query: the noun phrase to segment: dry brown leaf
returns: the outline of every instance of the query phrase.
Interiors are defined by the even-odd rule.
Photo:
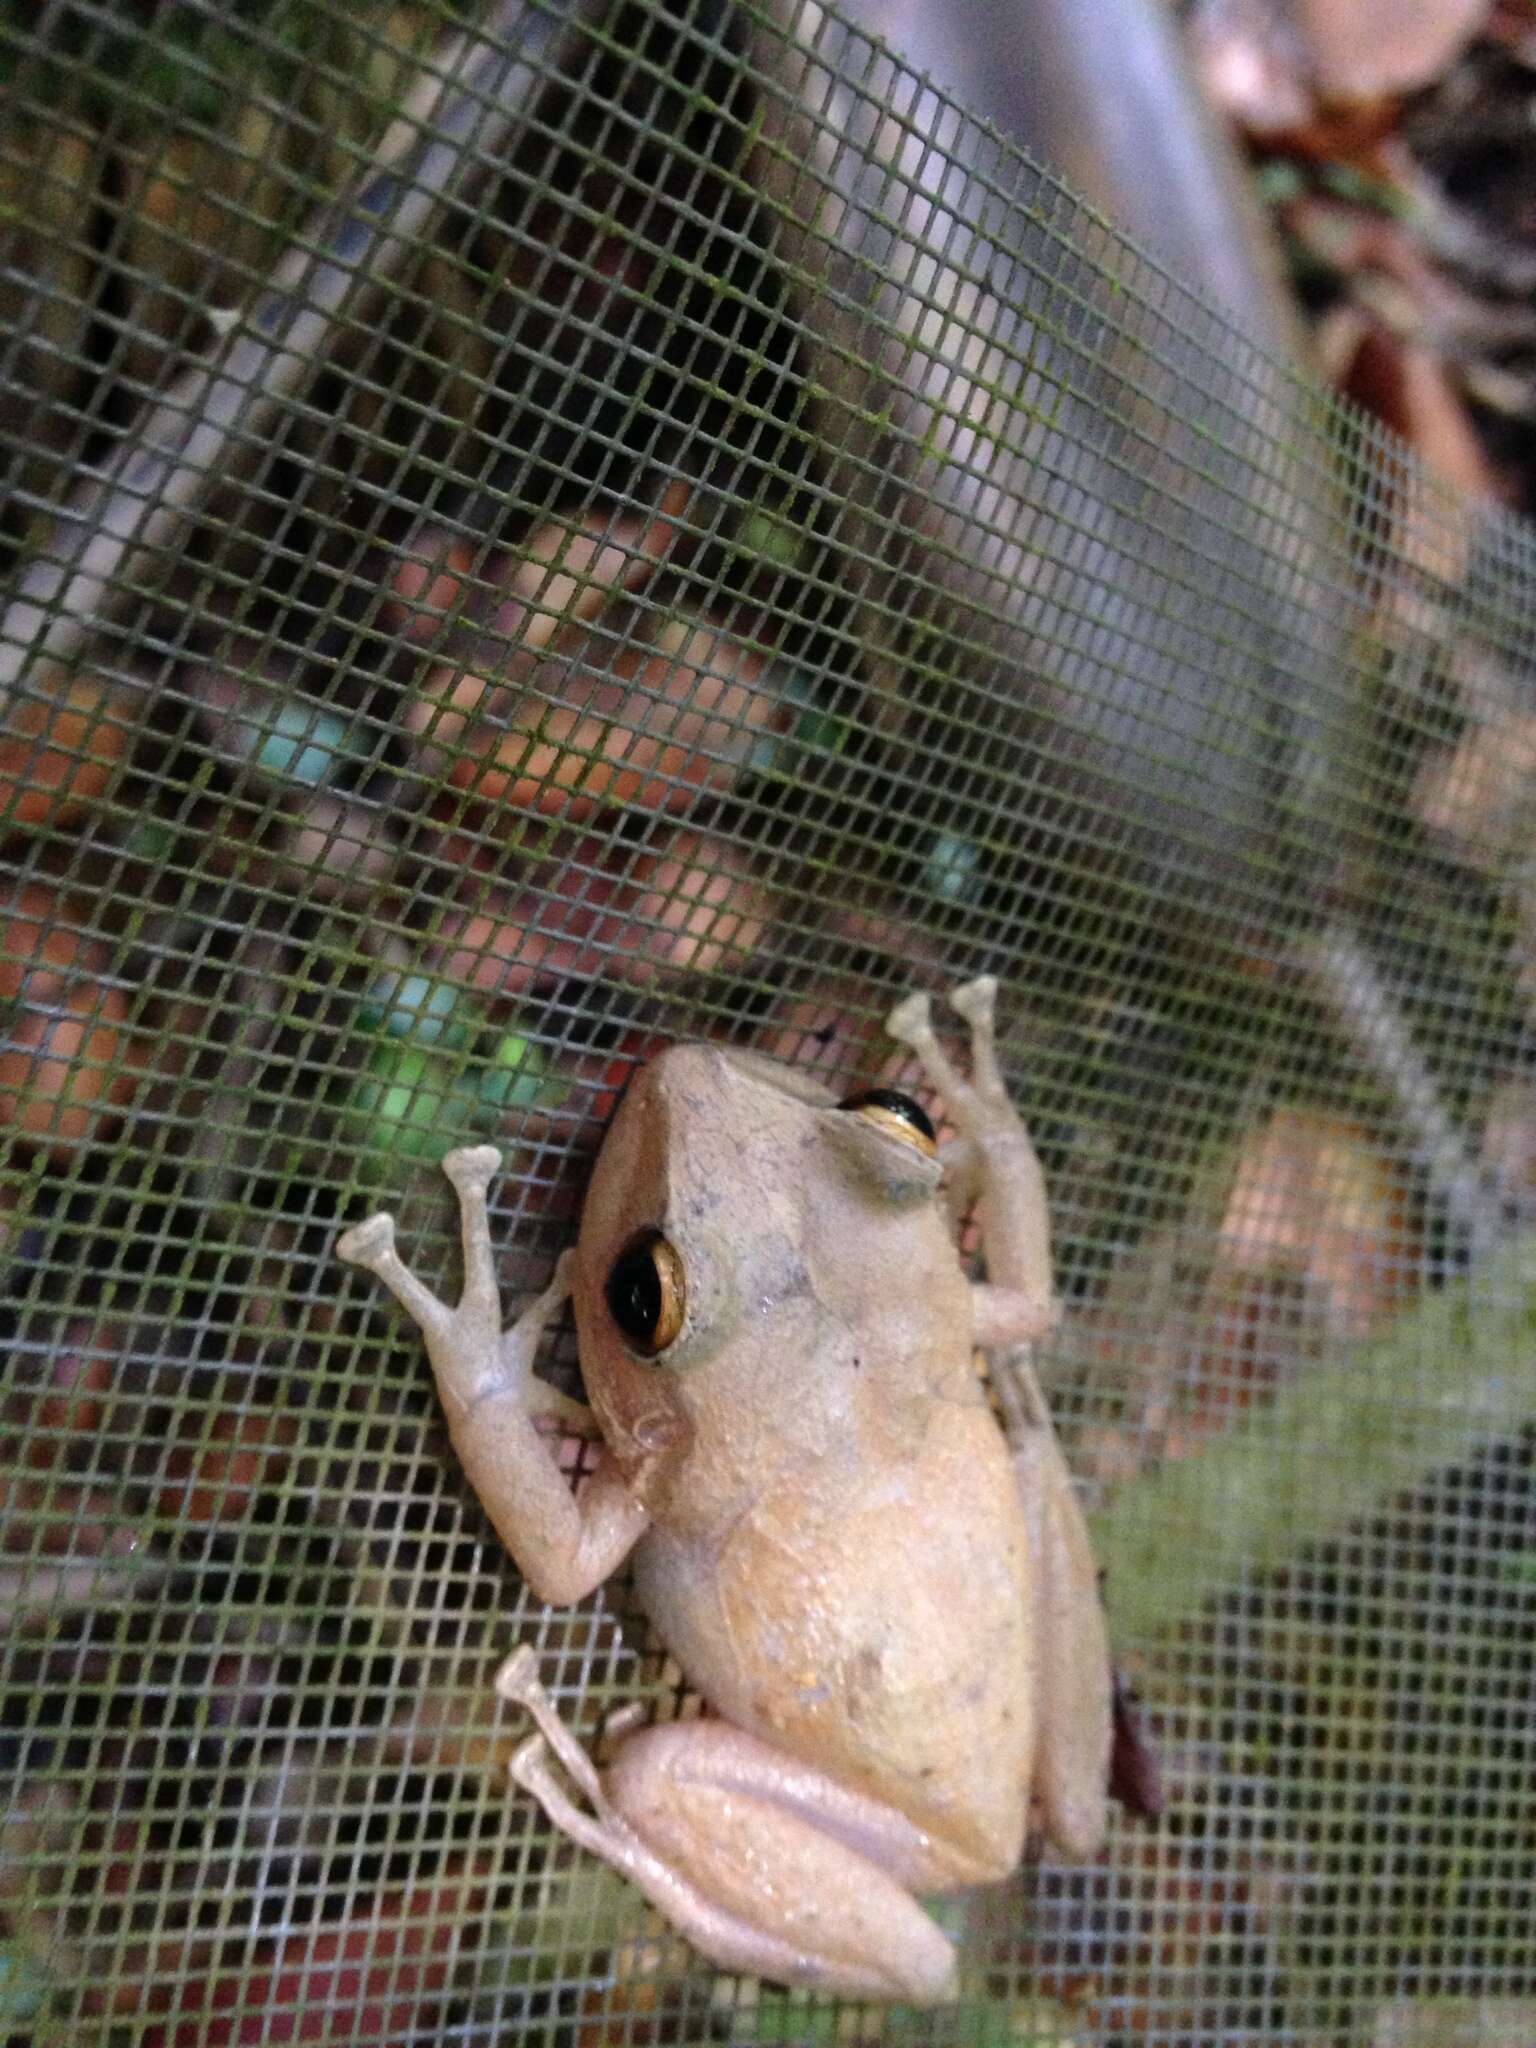
[[[1240,1153],[1220,1231],[1214,1290],[1237,1278],[1288,1272],[1300,1280],[1321,1309],[1331,1334],[1362,1336],[1398,1307],[1414,1285],[1409,1249],[1406,1190],[1400,1174],[1362,1128],[1344,1119],[1300,1109],[1281,1109],[1248,1137]]]
[[[1527,1218],[1536,1210],[1536,1085],[1525,1079],[1507,1079],[1494,1090],[1485,1119],[1478,1163],[1492,1178],[1503,1200],[1515,1204]]]
[[[1227,116],[1252,133],[1266,135],[1305,130],[1321,110],[1335,103],[1389,102],[1397,95],[1415,91],[1443,74],[1490,17],[1490,0],[1200,0],[1190,19],[1190,32],[1197,71],[1206,94]]]
[[[1490,15],[1490,0],[1293,0],[1295,27],[1308,52],[1317,90],[1324,99],[1366,100],[1380,95],[1414,91],[1446,71]]]
[[[1346,393],[1402,437],[1437,475],[1470,495],[1489,498],[1497,496],[1496,479],[1482,449],[1465,402],[1438,355],[1374,325],[1367,331],[1343,381]]]
[[[1456,855],[1481,871],[1497,875],[1530,850],[1536,819],[1536,712],[1529,707],[1528,694],[1502,664],[1489,655],[1462,648],[1454,667],[1468,724],[1457,743],[1428,752],[1421,763],[1414,787],[1413,810],[1422,826]]]
[[[1307,1369],[1330,1342],[1347,1342],[1377,1329],[1412,1297],[1418,1282],[1418,1248],[1407,1177],[1361,1126],[1321,1110],[1284,1107],[1250,1128],[1223,1163],[1214,1212],[1201,1196],[1183,1227],[1153,1235],[1125,1265],[1098,1307],[1069,1323],[1068,1336],[1078,1365],[1101,1385],[1119,1380],[1130,1392],[1124,1417],[1115,1425],[1085,1432],[1080,1449],[1097,1483],[1114,1488],[1130,1480],[1151,1459],[1180,1460]]]
[[[1275,0],[1198,0],[1188,23],[1196,71],[1207,98],[1236,124],[1253,134],[1266,135],[1302,127],[1313,113],[1313,99],[1307,80],[1307,53],[1293,22]]]
[[[1498,484],[1456,383],[1439,357],[1369,322],[1339,383],[1344,393],[1407,442],[1418,460],[1410,463],[1389,446],[1379,450],[1377,470],[1382,511],[1390,508],[1399,566],[1445,587],[1454,587],[1464,574],[1481,524],[1480,504],[1499,497]]]
[[[1532,794],[1536,787],[1536,715],[1476,728],[1457,747],[1440,750],[1423,764],[1415,788],[1415,808],[1425,826],[1479,866],[1496,866],[1528,840]]]

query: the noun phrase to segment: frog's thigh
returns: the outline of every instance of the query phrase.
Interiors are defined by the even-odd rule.
[[[669,1915],[706,1955],[726,1968],[851,1996],[940,2002],[955,1995],[955,1957],[950,1943],[906,1887],[934,1889],[956,1879],[924,1834],[893,1809],[857,1794],[723,1722],[667,1724],[632,1735],[621,1745],[603,1780],[609,1802],[632,1830],[697,1896],[698,1912],[685,1917],[669,1902]]]

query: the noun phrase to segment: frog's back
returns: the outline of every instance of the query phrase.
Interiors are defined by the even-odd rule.
[[[1019,1859],[1026,1824],[1034,1697],[1026,1527],[1006,1446],[985,1405],[939,1400],[909,1456],[868,1466],[840,1460],[812,1484],[804,1468],[781,1475],[716,1542],[653,1530],[636,1559],[643,1598],[664,1639],[709,1703],[731,1722],[904,1813],[956,1853],[957,1883],[1006,1874]]]

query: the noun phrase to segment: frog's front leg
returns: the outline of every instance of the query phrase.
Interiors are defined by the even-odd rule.
[[[499,1692],[531,1713],[539,1728],[514,1755],[510,1772],[565,1834],[627,1877],[701,1953],[720,1968],[845,1996],[940,2004],[955,1997],[955,1956],[951,1944],[912,1895],[999,1873],[967,1871],[897,1811],[847,1788],[722,1720],[672,1722],[625,1736],[607,1769],[599,1773],[538,1682],[535,1654],[525,1646],[509,1659],[496,1679]],[[586,1804],[574,1799],[549,1764],[551,1750]]]
[[[994,1029],[996,981],[986,976],[954,990],[949,1001],[972,1027],[972,1073],[964,1079],[935,1038],[926,995],[909,997],[892,1012],[887,1029],[915,1052],[957,1133],[955,1156],[959,1172],[976,1190],[989,1284],[973,1288],[975,1344],[994,1354],[994,1378],[1030,1532],[1037,1659],[1037,1748],[1031,1785],[1048,1835],[1066,1854],[1091,1855],[1104,1834],[1112,1722],[1112,1677],[1096,1565],[1077,1498],[1028,1349],[1057,1323],[1045,1182],[1028,1132],[1010,1099],[996,1055]]]
[[[534,1378],[533,1365],[542,1336],[569,1294],[568,1255],[561,1260],[550,1285],[503,1334],[486,1207],[486,1191],[501,1162],[495,1148],[477,1147],[448,1153],[442,1167],[459,1195],[464,1277],[460,1302],[451,1310],[398,1258],[392,1216],[379,1213],[340,1237],[337,1255],[374,1272],[422,1329],[455,1450],[490,1520],[535,1594],[554,1605],[580,1599],[617,1569],[649,1519],[604,1449],[577,1495],[572,1494],[548,1437],[537,1428],[540,1416],[564,1422],[580,1410]]]

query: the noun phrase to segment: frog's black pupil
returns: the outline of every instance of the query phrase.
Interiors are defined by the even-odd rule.
[[[934,1141],[937,1136],[933,1124],[920,1104],[900,1091],[887,1088],[874,1088],[847,1098],[838,1106],[844,1110],[855,1111],[870,1107],[879,1108],[900,1119],[916,1130],[927,1140]]]
[[[621,1253],[610,1270],[605,1291],[607,1305],[616,1325],[630,1341],[641,1347],[648,1347],[654,1340],[662,1310],[662,1286],[652,1242],[647,1240]]]

